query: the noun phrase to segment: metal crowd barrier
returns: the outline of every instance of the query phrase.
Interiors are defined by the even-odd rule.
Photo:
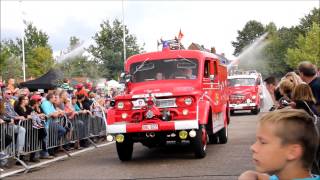
[[[41,141],[39,141],[39,136],[38,129],[33,128],[33,124],[31,119],[27,119],[29,120],[21,121],[19,122],[19,126],[24,127],[26,131],[25,144],[23,150],[24,153],[31,153],[40,151],[42,149],[41,146]],[[18,157],[19,155],[20,151],[19,153],[18,151]]]
[[[0,162],[1,166],[5,165],[7,163],[7,159],[9,158],[13,158],[15,155],[15,139],[14,128],[12,124],[4,123],[2,124],[0,124]],[[5,138],[6,135],[9,135],[11,139],[11,143],[6,147],[5,146],[6,143]],[[0,171],[2,170],[0,167]]]
[[[75,115],[73,119],[69,119],[65,116],[55,119],[49,119],[45,122],[49,124],[47,131],[46,141],[47,149],[58,147],[68,143],[71,141],[77,141],[87,139],[95,146],[97,146],[89,138],[99,136],[106,134],[105,115],[101,106],[102,117],[85,113],[80,113]],[[0,145],[1,149],[0,153],[3,151],[7,158],[14,158],[17,160],[28,170],[28,166],[24,163],[22,159],[19,159],[20,152],[16,152],[16,141],[14,129],[13,125],[5,123],[0,125],[1,140]],[[23,149],[23,155],[29,155],[27,154],[38,152],[42,150],[42,142],[39,136],[39,130],[33,127],[32,120],[27,120],[23,121],[20,121],[18,125],[26,129],[25,145]],[[67,139],[65,134],[59,137],[58,130],[58,125],[65,127],[68,121],[70,126],[71,139]],[[12,143],[5,149],[5,134],[9,134],[12,138]]]
[[[73,134],[72,139],[73,141],[86,139],[89,138],[90,134],[89,133],[90,115],[86,113],[79,113],[81,114],[77,114],[71,121],[71,122],[73,125]]]

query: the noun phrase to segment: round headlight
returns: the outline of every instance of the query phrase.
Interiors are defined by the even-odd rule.
[[[128,114],[126,113],[122,113],[121,115],[122,119],[126,119],[128,116]]]
[[[253,100],[257,98],[256,97],[254,94],[252,97]]]
[[[118,102],[117,107],[119,109],[123,109],[124,107],[124,102]]]
[[[182,112],[183,115],[188,115],[188,110],[186,109],[185,108]]]
[[[193,138],[194,137],[196,136],[196,131],[195,130],[191,130],[189,133],[189,136]]]
[[[184,101],[186,105],[191,105],[192,103],[192,98],[188,97],[189,98],[185,98]]]

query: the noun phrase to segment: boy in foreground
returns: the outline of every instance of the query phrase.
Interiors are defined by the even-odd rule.
[[[239,180],[320,180],[320,176],[311,174],[310,170],[313,162],[315,160],[317,149],[319,145],[319,135],[314,124],[312,117],[302,110],[290,109],[285,109],[267,113],[258,123],[256,135],[256,142],[251,146],[253,161],[257,171],[246,171],[240,175]]]

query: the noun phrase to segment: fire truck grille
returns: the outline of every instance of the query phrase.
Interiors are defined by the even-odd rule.
[[[234,104],[238,104],[245,103],[245,99],[246,99],[244,95],[234,94],[230,96],[230,103]]]
[[[176,103],[176,99],[174,98],[170,98],[172,99],[157,99],[156,102],[156,106],[159,108],[164,108],[173,107],[177,107]]]
[[[243,95],[239,95],[233,94],[235,95],[231,95],[230,98],[232,100],[241,100],[245,99],[245,96]]]

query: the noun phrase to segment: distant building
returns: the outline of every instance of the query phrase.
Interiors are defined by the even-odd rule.
[[[198,50],[208,52],[210,52],[218,56],[218,60],[219,59],[221,63],[226,64],[227,64],[227,65],[231,63],[231,60],[230,60],[226,58],[224,53],[218,54],[217,55],[216,51],[214,47],[210,48],[213,50],[209,51],[211,50],[205,48],[203,45],[199,45],[199,44],[193,42],[188,48],[190,50]]]

